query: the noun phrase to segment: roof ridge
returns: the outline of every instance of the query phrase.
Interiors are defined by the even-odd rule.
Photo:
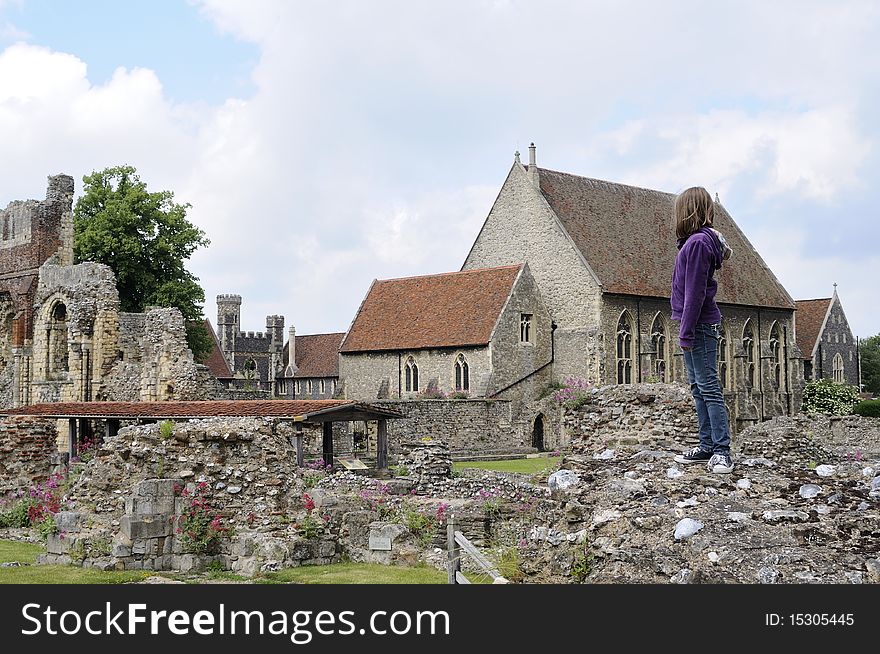
[[[675,193],[635,185],[589,177],[572,173],[541,167],[537,167],[539,171],[544,171],[552,173],[576,178],[612,187],[626,187],[642,191],[653,193],[657,193],[674,197]]]
[[[440,273],[436,273],[421,275],[416,275],[384,279],[377,279],[376,282],[385,282],[400,281],[414,279],[422,279],[434,277],[442,277],[460,275],[464,275],[482,272],[507,269],[520,269],[524,264],[518,264],[488,267]]]
[[[795,300],[795,302],[812,302],[825,301],[829,301],[833,300],[832,296],[827,298],[817,298],[813,299]]]

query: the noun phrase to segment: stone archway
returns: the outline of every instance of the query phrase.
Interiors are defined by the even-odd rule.
[[[544,421],[543,414],[538,414],[534,421],[532,431],[532,447],[536,448],[539,452],[545,451],[544,436],[545,436]]]

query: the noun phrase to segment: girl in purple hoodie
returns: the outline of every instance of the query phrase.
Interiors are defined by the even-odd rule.
[[[695,402],[699,428],[699,445],[688,452],[675,457],[676,462],[684,464],[701,463],[707,466],[708,471],[718,473],[730,473],[734,466],[730,454],[729,420],[717,371],[717,351],[720,334],[721,315],[715,300],[717,289],[714,273],[731,254],[721,234],[712,228],[716,206],[708,193],[703,187],[692,187],[677,196],[674,203],[674,213],[679,250],[673,272],[671,301],[672,319],[680,321],[679,343],[683,351],[688,379]]]

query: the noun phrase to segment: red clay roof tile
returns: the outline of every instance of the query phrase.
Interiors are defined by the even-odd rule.
[[[539,168],[540,187],[543,194],[607,292],[668,298],[671,292],[671,277],[677,250],[672,214],[673,194],[578,176]],[[722,303],[794,308],[793,301],[726,211],[719,205],[720,211],[716,211],[715,226],[725,237],[733,250],[733,259],[716,272],[719,287],[716,299]]]
[[[516,278],[522,268],[522,264],[441,274],[374,281],[340,349],[341,352],[403,350],[482,345],[489,343],[492,330],[511,291]]]

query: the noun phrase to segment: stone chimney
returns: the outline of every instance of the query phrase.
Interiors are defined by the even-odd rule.
[[[540,188],[539,176],[536,161],[536,148],[534,143],[531,143],[529,147],[529,162],[528,175],[533,184],[536,188]]]
[[[289,336],[288,361],[285,370],[285,377],[293,377],[298,370],[295,361],[295,341],[296,335],[295,328],[292,324],[289,328]]]

